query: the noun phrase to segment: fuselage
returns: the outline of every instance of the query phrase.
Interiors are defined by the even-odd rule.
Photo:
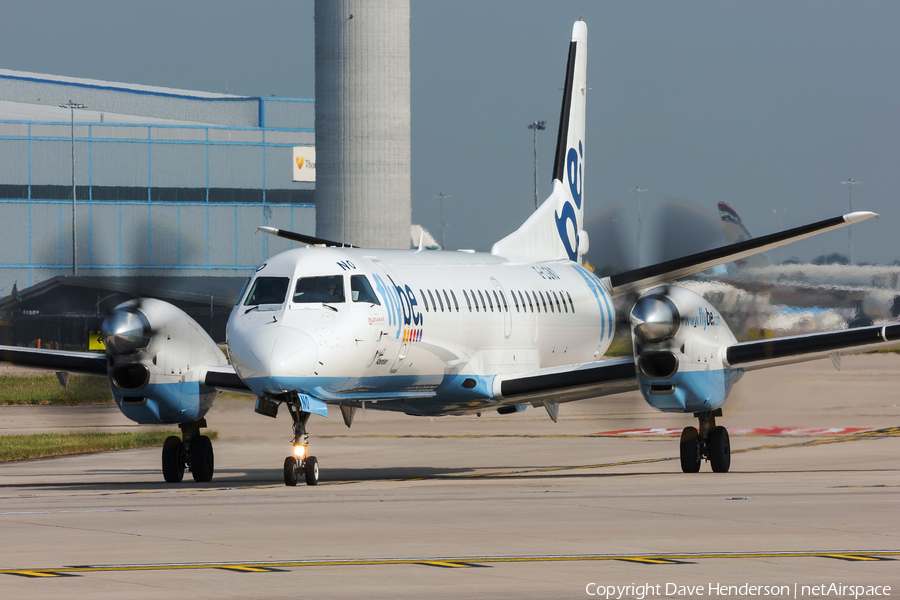
[[[485,253],[428,251],[379,251],[360,249],[305,247],[281,253],[260,266],[231,314],[227,332],[229,353],[237,374],[259,395],[275,396],[294,391],[331,403],[354,404],[370,401],[368,406],[425,415],[474,410],[491,402],[493,376],[598,360],[608,348],[614,334],[615,312],[608,290],[591,272],[571,261],[523,263]]]

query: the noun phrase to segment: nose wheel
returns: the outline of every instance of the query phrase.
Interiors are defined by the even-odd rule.
[[[296,486],[302,475],[307,485],[314,486],[318,484],[319,478],[319,469],[317,457],[308,455],[308,433],[305,429],[311,413],[302,412],[299,403],[286,402],[294,424],[294,437],[293,442],[294,454],[285,458],[283,470],[284,482],[286,486]]]
[[[699,419],[699,429],[692,427],[687,427],[683,430],[680,441],[680,459],[682,471],[686,473],[695,473],[699,471],[702,459],[707,459],[713,471],[719,473],[728,472],[730,467],[730,439],[726,428],[715,424],[715,417],[722,416],[721,408],[714,411],[693,414]]]
[[[313,456],[302,458],[295,456],[287,456],[284,462],[284,481],[286,486],[296,486],[300,480],[301,472],[307,485],[314,486],[318,484],[319,474],[319,470],[317,458]]]

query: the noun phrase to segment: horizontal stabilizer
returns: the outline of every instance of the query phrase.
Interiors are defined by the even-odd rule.
[[[776,248],[829,231],[878,216],[874,212],[860,211],[802,226],[781,232],[743,241],[737,243],[617,274],[608,278],[613,296],[617,296],[674,280],[698,272]]]
[[[262,232],[274,236],[309,245],[314,245],[332,247],[356,248],[356,246],[344,243],[324,239],[297,233],[268,226],[259,226],[257,229]]]

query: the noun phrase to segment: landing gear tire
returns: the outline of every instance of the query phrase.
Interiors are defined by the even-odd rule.
[[[710,432],[708,441],[709,459],[713,472],[722,473],[728,472],[730,465],[730,442],[728,433],[725,427],[717,426]]]
[[[292,456],[285,457],[284,466],[284,482],[286,486],[296,486],[298,482],[299,461],[296,457]]]
[[[685,427],[682,432],[680,440],[680,460],[683,473],[695,473],[699,472],[701,463],[701,457],[699,439],[699,433],[697,429],[693,427]]]
[[[169,483],[180,483],[183,479],[185,467],[184,454],[184,447],[182,441],[176,436],[168,436],[164,442],[162,452],[162,469],[165,481]]]
[[[191,447],[191,472],[195,482],[208,482],[212,480],[214,469],[214,457],[212,444],[210,439],[206,436],[198,436],[192,440]]]
[[[319,476],[319,471],[317,457],[311,456],[306,458],[304,466],[305,479],[308,486],[314,486],[318,484]]]

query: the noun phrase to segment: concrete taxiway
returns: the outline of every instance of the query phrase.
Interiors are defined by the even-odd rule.
[[[221,398],[207,419],[217,432],[215,478],[210,484],[163,484],[157,448],[0,464],[0,590],[3,598],[133,598],[175,596],[230,598],[367,598],[432,597],[587,598],[586,585],[661,585],[702,585],[703,597],[710,596],[708,585],[828,585],[892,586],[891,596],[900,596],[900,412],[900,356],[844,357],[841,373],[825,361],[746,374],[719,420],[728,427],[860,428],[879,431],[813,437],[734,435],[731,473],[682,474],[677,459],[677,437],[594,436],[598,432],[686,426],[693,418],[656,413],[634,394],[562,406],[555,425],[541,408],[507,416],[418,418],[367,411],[347,431],[337,414],[311,421],[312,449],[322,466],[322,485],[287,488],[281,482],[281,462],[290,449],[290,421],[284,413],[274,420],[254,414],[250,400]],[[112,406],[0,408],[0,434],[41,431],[131,428]]]

